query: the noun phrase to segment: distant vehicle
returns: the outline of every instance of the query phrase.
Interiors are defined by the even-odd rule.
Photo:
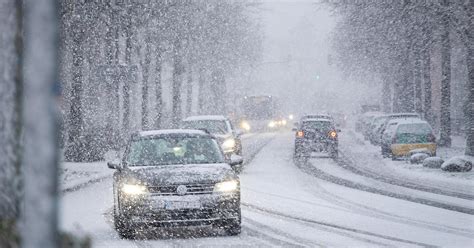
[[[294,130],[296,132],[295,143],[294,158],[307,157],[311,155],[311,152],[327,152],[331,158],[337,158],[338,154],[338,136],[337,131],[334,124],[331,120],[327,119],[303,119]]]
[[[192,116],[185,119],[181,122],[181,127],[185,129],[200,129],[205,130],[217,137],[220,144],[225,154],[233,154],[242,155],[242,144],[241,139],[242,131],[238,129],[235,129],[233,125],[229,119],[223,116],[219,115],[204,115],[200,116]]]
[[[388,123],[393,120],[398,119],[406,119],[408,118],[421,119],[420,115],[416,113],[391,113],[393,114],[388,114],[387,118],[384,119],[384,122],[379,130],[379,132],[380,138],[387,127]]]
[[[226,230],[229,235],[238,235],[241,229],[240,180],[231,167],[242,163],[242,157],[233,155],[232,160],[225,160],[224,155],[217,142],[213,136],[203,131],[195,130],[158,130],[141,132],[132,136],[121,161],[109,162],[108,167],[116,170],[113,177],[113,191],[114,205],[113,214],[115,228],[122,237],[129,238],[134,237],[134,231],[149,226],[159,227],[212,225]]]
[[[327,114],[307,114],[309,115],[304,115],[300,118],[300,122],[301,121],[308,119],[326,119],[332,121],[334,121],[334,119],[331,115]]]
[[[240,104],[239,108],[240,124],[239,124],[242,129],[256,131],[272,131],[277,130],[283,127],[287,126],[287,121],[280,112],[279,104],[277,99],[275,96],[267,95],[258,95],[256,96],[246,96],[242,98]]]
[[[358,117],[355,128],[356,128],[356,131],[361,132],[364,136],[365,139],[369,138],[368,137],[369,126],[373,119],[379,116],[381,116],[385,114],[381,112],[366,112]]]
[[[430,125],[425,121],[414,119],[396,119],[389,122],[387,129],[384,133],[382,144],[382,154],[385,158],[390,156],[394,159],[405,156],[411,151],[415,149],[426,149],[430,151],[432,155],[436,155],[436,138]]]
[[[374,117],[369,125],[368,132],[367,131],[368,139],[372,145],[379,145],[380,143],[382,129],[386,120],[389,118],[389,115],[380,115],[382,116],[378,116]]]

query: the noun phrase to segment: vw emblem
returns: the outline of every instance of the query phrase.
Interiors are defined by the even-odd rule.
[[[176,193],[177,191],[178,195],[185,195],[187,192],[187,187],[184,185],[179,185],[177,188]]]

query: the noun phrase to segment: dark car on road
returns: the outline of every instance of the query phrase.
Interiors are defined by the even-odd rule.
[[[293,129],[296,131],[295,144],[295,149],[294,154],[295,158],[302,157],[307,157],[311,155],[311,152],[327,152],[331,158],[337,158],[338,154],[338,138],[337,131],[333,122],[329,119],[304,119],[299,123],[297,128]]]
[[[115,169],[113,186],[114,198],[114,208],[113,212],[115,228],[122,237],[129,238],[134,236],[136,232],[148,227],[207,226],[222,228],[230,235],[238,235],[241,229],[240,182],[232,167],[242,163],[242,158],[236,155],[232,155],[232,160],[226,161],[223,152],[215,138],[211,135],[205,132],[197,130],[159,130],[139,132],[133,135],[127,146],[121,161],[109,162],[107,167]]]

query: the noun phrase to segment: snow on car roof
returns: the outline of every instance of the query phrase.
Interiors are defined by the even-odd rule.
[[[321,121],[324,122],[331,122],[331,120],[323,118],[311,118],[307,119],[304,119],[303,122]]]
[[[191,116],[184,119],[183,121],[192,121],[209,120],[227,120],[227,118],[221,115],[200,115],[198,116]]]
[[[410,116],[419,117],[419,114],[415,113],[410,113],[406,112],[408,113],[393,113],[388,115],[391,117],[397,117],[402,116],[402,117],[406,116]]]
[[[156,130],[144,131],[140,131],[139,134],[141,137],[152,136],[154,136],[166,134],[199,134],[203,135],[207,133],[201,130],[185,129],[163,129],[161,130]]]
[[[425,121],[420,119],[414,118],[406,118],[401,119],[395,119],[390,121],[389,124],[396,123],[397,125],[404,124],[424,124],[424,123],[428,124],[429,123]]]

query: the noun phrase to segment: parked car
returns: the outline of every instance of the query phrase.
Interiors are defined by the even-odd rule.
[[[382,153],[385,157],[390,156],[395,160],[395,159],[406,156],[413,150],[418,149],[424,149],[429,151],[435,157],[437,147],[436,142],[436,138],[430,125],[426,121],[407,118],[409,119],[400,119],[392,120],[384,133],[382,145]]]
[[[108,167],[116,170],[113,176],[113,192],[114,204],[113,213],[115,228],[122,237],[129,238],[134,237],[135,231],[150,226],[162,227],[177,226],[189,226],[210,225],[222,228],[232,235],[237,235],[241,229],[240,180],[231,167],[242,163],[242,157],[233,155],[231,160],[225,160],[224,155],[215,138],[206,132],[197,130],[159,130],[139,132],[131,137],[121,161],[109,162]]]
[[[183,120],[181,124],[181,128],[188,129],[198,129],[205,130],[217,137],[219,143],[224,151],[224,153],[228,155],[233,154],[242,155],[242,147],[241,136],[243,132],[239,129],[235,129],[230,120],[224,116],[218,115],[204,115],[200,116],[192,116],[187,118]]]
[[[294,131],[296,131],[295,143],[294,158],[303,157],[307,157],[311,155],[311,152],[326,152],[333,158],[337,158],[338,154],[338,138],[337,131],[333,122],[327,119],[304,119]]]

